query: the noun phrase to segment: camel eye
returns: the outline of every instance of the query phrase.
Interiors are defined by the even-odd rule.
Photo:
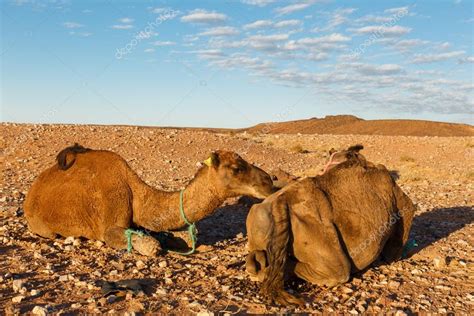
[[[243,172],[244,170],[244,168],[240,166],[235,166],[231,168],[234,174],[238,174]]]

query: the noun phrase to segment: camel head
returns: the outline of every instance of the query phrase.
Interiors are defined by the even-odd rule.
[[[343,162],[354,159],[354,160],[358,159],[359,160],[366,161],[365,157],[359,152],[364,148],[363,145],[358,144],[353,146],[352,146],[345,150],[337,151],[333,148],[329,151],[330,158],[328,162],[325,167],[321,175],[326,173],[333,168]]]
[[[221,196],[231,197],[233,196],[246,195],[261,199],[265,198],[274,192],[273,182],[270,176],[263,170],[247,162],[234,152],[224,151],[217,151],[212,153],[204,163],[209,170],[209,180]]]

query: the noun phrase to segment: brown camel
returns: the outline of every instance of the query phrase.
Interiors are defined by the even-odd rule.
[[[28,193],[24,206],[28,226],[31,231],[43,237],[54,238],[58,235],[80,237],[104,241],[107,245],[119,249],[126,249],[129,245],[125,233],[130,227],[142,227],[155,232],[178,229],[186,225],[180,211],[180,192],[167,192],[158,190],[148,185],[140,179],[123,158],[110,151],[87,149],[77,144],[62,151],[57,155],[57,163],[39,175]],[[264,198],[274,192],[270,176],[262,170],[248,163],[235,153],[224,151],[216,151],[211,154],[185,189],[183,195],[183,207],[186,219],[193,223],[209,215],[228,198],[240,195],[248,195],[260,198]],[[153,237],[134,234],[131,240],[132,247],[143,255],[155,255],[160,249],[160,245]]]
[[[330,161],[338,160],[343,162],[331,165],[323,175],[300,180],[289,185],[265,199],[263,203],[252,206],[247,219],[248,247],[249,251],[246,264],[246,268],[252,279],[262,282],[262,292],[269,299],[280,304],[301,304],[301,300],[283,290],[285,270],[289,270],[308,282],[318,285],[333,286],[347,281],[352,273],[366,268],[380,256],[388,262],[399,259],[407,241],[415,209],[414,205],[395,182],[385,166],[369,163],[358,151],[362,148],[358,146],[331,156]]]

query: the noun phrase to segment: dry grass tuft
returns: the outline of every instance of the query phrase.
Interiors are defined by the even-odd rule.
[[[474,180],[474,171],[469,171],[466,175],[467,179]]]
[[[299,144],[296,145],[291,148],[292,151],[297,153],[304,154],[309,153],[309,151],[305,149]]]
[[[413,157],[407,156],[401,156],[400,159],[401,162],[415,162],[415,159]]]

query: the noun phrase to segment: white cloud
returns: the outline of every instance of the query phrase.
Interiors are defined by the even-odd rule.
[[[400,51],[405,52],[409,51],[413,48],[420,46],[425,45],[429,43],[429,41],[425,41],[420,39],[408,39],[404,40],[401,40],[391,43],[392,46]]]
[[[239,34],[239,32],[236,28],[228,26],[225,26],[221,27],[217,27],[211,28],[199,34],[201,36],[231,36]]]
[[[466,57],[458,60],[458,63],[463,64],[470,63],[474,63],[474,56],[468,56],[470,57]]]
[[[283,20],[278,22],[273,25],[273,27],[278,28],[285,28],[290,27],[297,26],[301,25],[302,22],[299,20],[294,19],[290,20]]]
[[[202,50],[192,51],[189,53],[196,53],[200,58],[205,59],[217,59],[223,56],[225,56],[223,52],[219,49],[204,49]]]
[[[242,0],[242,3],[250,5],[254,5],[256,6],[263,7],[267,5],[275,2],[277,0]]]
[[[370,14],[357,19],[356,22],[360,22],[379,23],[385,23],[389,22],[393,20],[393,17],[391,16],[378,16]]]
[[[411,61],[414,63],[431,63],[440,61],[444,61],[452,58],[459,57],[465,54],[466,52],[462,50],[460,51],[453,51],[445,53],[435,54],[415,54],[415,58]]]
[[[119,30],[124,30],[131,29],[135,26],[127,24],[115,24],[117,25],[112,25],[111,28]]]
[[[144,52],[147,53],[151,53],[155,52],[155,49],[151,48],[147,48],[149,49],[145,49]]]
[[[149,8],[150,12],[157,14],[163,13],[164,12],[171,9],[164,7],[157,7],[155,8]]]
[[[373,25],[371,26],[366,26],[359,28],[354,29],[350,29],[348,30],[352,32],[360,35],[375,34],[382,36],[392,37],[401,36],[410,32],[411,32],[412,29],[408,27],[403,27],[398,25],[390,26],[378,25]]]
[[[272,42],[277,42],[287,40],[289,36],[288,34],[275,34],[271,35],[254,35],[247,38],[251,41],[260,42],[267,42],[265,43]]]
[[[389,64],[375,65],[369,64],[354,63],[348,65],[353,68],[358,72],[362,74],[371,76],[390,75],[398,74],[402,72],[402,67],[396,64]],[[347,65],[343,65],[344,68]]]
[[[409,10],[409,7],[407,6],[403,6],[405,7],[397,7],[384,10],[384,13],[391,14],[401,14],[405,15],[408,14]]]
[[[187,15],[186,15],[180,18],[182,22],[194,23],[209,24],[223,22],[227,20],[227,16],[225,14],[214,12],[216,11],[209,11],[202,9],[197,9],[192,11]]]
[[[69,34],[74,36],[85,37],[89,37],[93,35],[93,33],[87,32],[80,32],[70,31]]]
[[[303,10],[309,7],[314,4],[317,0],[308,0],[306,1],[289,5],[283,7],[279,7],[274,10],[278,15],[284,15]]]
[[[64,21],[63,26],[69,29],[73,29],[80,28],[85,27],[83,26],[85,25],[74,22],[65,22]]]
[[[261,28],[268,27],[273,25],[273,22],[269,20],[257,20],[257,21],[244,25],[243,28],[247,30],[250,29],[256,29]]]
[[[127,17],[124,18],[122,18],[118,20],[121,23],[126,24],[130,24],[135,20]]]
[[[303,38],[296,41],[298,42],[298,43],[307,45],[311,45],[323,43],[342,43],[347,42],[351,40],[351,38],[342,34],[338,33],[332,33],[332,34],[320,37]]]
[[[156,41],[152,43],[152,45],[157,46],[169,46],[176,45],[176,43],[172,41]]]
[[[248,30],[266,28],[284,28],[298,26],[302,24],[303,23],[299,20],[294,19],[290,20],[283,20],[275,23],[270,20],[258,20],[243,26],[243,29]]]

